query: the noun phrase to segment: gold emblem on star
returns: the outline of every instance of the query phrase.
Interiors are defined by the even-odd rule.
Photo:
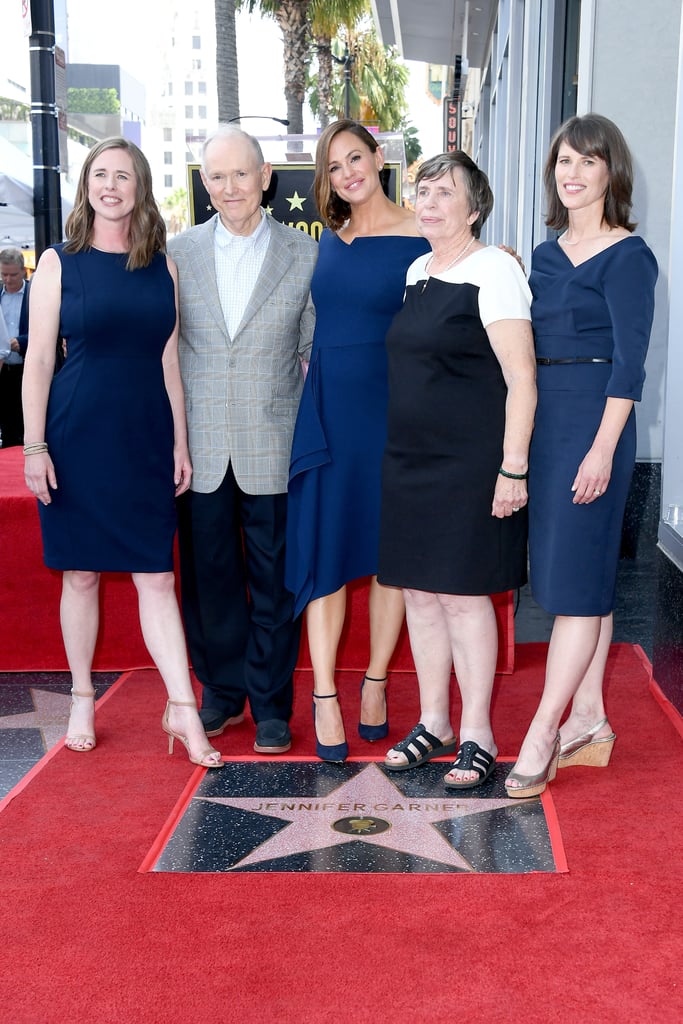
[[[332,824],[332,829],[343,834],[356,835],[378,835],[390,829],[390,823],[383,819],[372,817],[347,817],[336,820]]]

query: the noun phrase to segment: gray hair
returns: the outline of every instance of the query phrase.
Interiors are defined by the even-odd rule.
[[[445,152],[423,162],[420,166],[416,175],[415,184],[417,188],[421,181],[438,179],[447,173],[452,176],[455,168],[459,167],[463,173],[470,214],[477,212],[479,217],[470,227],[474,237],[479,239],[482,227],[493,208],[494,198],[486,175],[465,152],[457,150],[450,152]]]
[[[222,139],[230,139],[241,138],[247,141],[250,145],[254,153],[258,167],[262,167],[265,162],[261,146],[256,138],[237,126],[232,124],[227,123],[225,124],[220,124],[206,139],[203,144],[202,151],[202,167],[206,172],[206,152],[209,145],[214,141]]]
[[[24,257],[20,250],[14,247],[10,247],[0,251],[0,264],[12,264],[24,269],[25,265]]]

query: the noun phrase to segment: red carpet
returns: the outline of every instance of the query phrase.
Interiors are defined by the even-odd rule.
[[[193,772],[183,755],[167,758],[159,721],[163,705],[162,686],[154,672],[133,672],[102,705],[98,715],[98,748],[87,756],[60,749],[0,813],[2,864],[0,1019],[12,1024],[57,1024],[87,1020],[103,1024],[221,1021],[238,1024],[362,1024],[398,1020],[474,1020],[496,1024],[604,1024],[681,1019],[681,929],[680,784],[683,756],[678,717],[652,696],[647,663],[637,649],[618,644],[610,657],[608,695],[611,717],[618,739],[609,769],[564,769],[552,787],[569,866],[568,874],[506,875],[191,875],[139,873],[138,868]],[[514,674],[498,679],[493,722],[502,756],[514,755],[542,685],[543,645],[521,645]],[[293,730],[295,756],[312,754],[309,672],[300,672]],[[414,722],[417,707],[413,687],[397,677],[391,704],[392,742]],[[358,678],[350,674],[340,682],[352,755],[368,754],[352,730],[358,711]],[[246,723],[216,741],[225,754],[248,755],[254,732]]]
[[[61,574],[46,569],[43,562],[38,514],[35,500],[27,489],[23,477],[23,455],[20,447],[0,450],[0,522],[2,526],[2,544],[0,576],[0,609],[12,608],[12,628],[3,631],[2,671],[67,671],[67,666],[59,629],[59,604],[61,589]],[[101,629],[94,660],[94,669],[123,671],[137,667],[151,667],[152,663],[143,641],[138,621],[136,592],[129,575],[105,574],[101,583]],[[339,652],[338,665],[343,668],[365,670],[368,656],[367,587],[362,582],[349,589],[350,615]],[[511,597],[507,593],[493,597],[499,626],[498,672],[511,672],[514,666],[514,629]],[[405,630],[393,659],[393,668],[411,671],[414,667]],[[301,646],[300,667],[311,667],[305,639]]]
[[[2,525],[2,548],[0,567],[0,608],[13,610],[11,629],[3,629],[2,671],[65,671],[67,667],[59,626],[59,605],[61,590],[61,574],[46,569],[43,562],[37,504],[24,484],[22,448],[15,447],[0,451],[0,521]],[[116,670],[151,665],[150,657],[144,645],[137,618],[136,592],[129,575],[108,574],[102,578],[101,591],[102,618],[100,637],[94,660],[95,670]]]

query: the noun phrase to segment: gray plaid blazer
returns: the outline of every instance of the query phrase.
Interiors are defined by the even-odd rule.
[[[218,489],[230,463],[241,491],[255,495],[286,492],[292,439],[303,380],[300,358],[309,359],[315,318],[310,296],[310,282],[317,257],[317,243],[304,233],[271,219],[269,244],[263,266],[243,318],[234,337],[228,335],[217,289],[214,254],[214,229],[217,214],[210,221],[190,229],[170,241],[168,251],[178,266],[180,326],[180,367],[185,391],[190,453],[193,465],[192,489],[206,494]]]

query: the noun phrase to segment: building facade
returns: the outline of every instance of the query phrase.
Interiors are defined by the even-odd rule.
[[[163,31],[159,33],[156,43],[159,49],[155,82],[150,80],[146,151],[155,172],[155,194],[162,201],[176,191],[187,186],[187,164],[199,160],[203,142],[217,122],[215,11],[213,2],[169,3]]]
[[[406,58],[454,65],[458,60],[463,78],[458,116],[466,119],[473,157],[489,174],[496,202],[487,227],[486,241],[504,241],[518,249],[528,267],[533,247],[550,235],[544,223],[543,167],[551,135],[566,116],[595,111],[613,119],[623,131],[633,152],[635,167],[634,220],[658,259],[660,271],[643,401],[638,405],[638,458],[627,524],[633,535],[624,542],[635,547],[645,535],[657,546],[657,584],[653,662],[655,677],[670,699],[683,709],[683,444],[683,348],[679,340],[683,326],[683,297],[674,282],[683,280],[683,132],[683,44],[680,0],[529,0],[427,0],[419,5],[405,0],[372,0],[375,20],[384,42],[396,44]]]

